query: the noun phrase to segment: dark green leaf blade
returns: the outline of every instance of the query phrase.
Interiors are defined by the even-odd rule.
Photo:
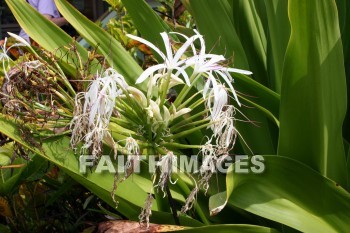
[[[342,125],[346,110],[346,88],[343,52],[339,27],[336,5],[334,0],[311,0],[305,1],[289,0],[289,13],[291,24],[291,38],[287,50],[283,73],[280,119],[279,155],[291,157],[302,162],[339,183],[344,187],[347,187],[346,166],[342,135]]]

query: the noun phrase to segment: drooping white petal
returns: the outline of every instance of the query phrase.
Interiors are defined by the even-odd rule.
[[[214,96],[214,100],[213,107],[211,110],[211,114],[212,120],[214,120],[218,119],[224,107],[227,103],[228,101],[228,97],[227,93],[225,89],[221,84],[218,89],[218,93],[215,95]]]
[[[174,153],[170,151],[165,155],[163,155],[157,163],[158,168],[159,167],[161,175],[160,173],[160,175],[158,183],[155,187],[159,187],[163,192],[165,198],[166,193],[164,189],[168,184],[168,180],[171,184],[175,184],[177,181],[177,180],[173,182],[171,179],[171,175],[173,171],[173,166],[176,166],[177,164],[177,158],[174,154]]]

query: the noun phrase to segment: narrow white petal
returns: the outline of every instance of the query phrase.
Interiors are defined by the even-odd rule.
[[[231,82],[227,76],[228,74],[229,76],[229,72],[227,75],[220,71],[217,71],[217,72],[225,81],[229,86],[234,97],[239,106],[241,106],[240,101],[239,103],[238,97],[235,91],[235,90],[232,85]]]
[[[154,72],[163,68],[165,68],[165,65],[163,64],[160,64],[150,67],[143,72],[138,79],[137,78],[136,84],[141,83],[147,79],[150,75],[154,73]]]
[[[205,46],[205,42],[203,37],[198,31],[194,29],[194,31],[199,37],[200,42],[201,46],[200,52],[199,55],[204,55],[205,53],[206,48]]]
[[[167,107],[163,105],[163,109],[164,115],[163,113],[163,118],[166,124],[168,124],[168,123],[171,118],[170,113]]]
[[[170,40],[166,32],[161,33],[161,35],[163,39],[166,51],[168,63],[169,61],[170,65],[173,61],[173,53]]]
[[[181,36],[187,40],[185,41],[189,40],[189,36],[188,38],[186,35],[176,32],[171,32],[171,34],[175,34]],[[196,55],[196,49],[193,43],[192,42],[191,46],[193,54],[194,55]]]
[[[246,75],[249,75],[254,74],[250,71],[240,69],[232,68],[227,68],[228,73],[229,72],[238,73]]]
[[[210,86],[211,82],[210,80],[207,80],[204,86],[203,91],[203,98],[206,98],[207,94],[208,91]]]
[[[171,74],[171,79],[169,84],[169,88],[171,88],[175,86],[180,84],[184,84],[183,80],[178,77],[177,75]]]
[[[188,108],[184,108],[180,110],[181,111],[176,112],[173,118],[173,119],[177,119],[176,118],[188,113],[192,111],[192,109]]]
[[[30,44],[23,38],[18,35],[15,34],[10,32],[6,32],[12,37],[26,46],[30,47]]]
[[[174,75],[178,76],[178,74],[181,74],[183,77],[187,85],[190,86],[191,84],[190,85],[190,80],[187,74],[183,68],[181,68],[177,67],[173,69],[178,70],[178,72]]]
[[[135,36],[130,34],[127,34],[128,37],[132,39],[140,42],[146,45],[152,49],[161,56],[164,61],[166,60],[166,57],[163,52],[160,51],[155,45],[148,41],[140,37]]]
[[[179,49],[175,55],[174,58],[174,62],[177,62],[182,56],[186,51],[189,46],[193,44],[196,39],[198,39],[199,36],[197,35],[190,37]]]
[[[150,100],[150,107],[153,113],[155,118],[159,121],[162,121],[163,120],[160,113],[160,109],[157,103],[152,100]]]

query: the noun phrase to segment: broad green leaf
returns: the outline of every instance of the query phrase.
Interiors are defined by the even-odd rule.
[[[288,42],[290,35],[290,25],[288,17],[288,0],[271,0],[269,1],[262,1],[265,2],[268,21],[268,27],[267,60],[267,67],[268,79],[269,87],[274,90],[279,94],[281,90],[282,76],[282,72],[285,53]]]
[[[247,98],[256,104],[261,106],[261,107],[266,109],[273,114],[274,117],[278,119],[279,117],[279,113],[280,95],[268,88],[257,82],[251,78],[244,75],[238,74],[233,74],[234,80],[236,85],[238,89],[243,86],[246,91],[247,92],[242,94],[245,94],[251,95],[251,93],[254,93],[254,96],[246,97]]]
[[[131,17],[133,21],[135,26],[141,34],[143,38],[149,41],[159,47],[163,51],[165,51],[164,43],[159,33],[166,32],[170,32],[171,30],[169,26],[162,20],[144,0],[122,0],[123,3],[128,13]],[[157,60],[159,58],[156,53]],[[176,36],[173,37],[176,38]]]
[[[233,25],[231,11],[228,7],[230,7],[226,2],[221,0],[217,1],[205,0],[190,0],[190,5],[198,28],[201,34],[205,36],[206,45],[208,51],[213,51],[218,54],[222,54],[229,58],[233,56],[234,62],[234,66],[241,69],[250,69],[247,57],[238,34]]]
[[[324,177],[315,171],[303,164],[295,160],[280,156],[264,156],[265,171],[260,174],[256,174],[252,172],[246,173],[240,173],[237,168],[240,167],[247,167],[246,162],[240,161],[231,166],[228,172],[226,180],[227,186],[227,192],[210,197],[218,200],[212,200],[211,211],[224,206],[226,201],[233,205],[260,216],[283,224],[303,232],[317,232],[321,233],[342,232],[347,232],[350,220],[350,194],[346,191],[337,183]],[[249,163],[248,167],[254,165]]]
[[[61,13],[80,34],[81,36],[87,40],[90,45],[97,48],[98,52],[103,54],[110,66],[114,68],[121,74],[131,83],[135,83],[136,80],[142,72],[142,69],[137,63],[115,38],[114,38],[100,27],[88,19],[66,1],[64,0],[55,0],[57,7]]]
[[[338,6],[340,31],[342,36],[343,47],[344,53],[344,59],[346,72],[347,82],[348,104],[350,101],[350,47],[350,32],[348,28],[349,27],[350,15],[350,1],[344,0],[336,0],[337,6]],[[343,134],[345,138],[349,141],[350,141],[350,112],[349,107],[348,109],[344,123],[343,128]]]
[[[267,72],[267,63],[266,59],[267,47],[266,34],[263,27],[262,23],[257,11],[255,1],[253,0],[232,0],[233,3],[231,7],[232,9],[232,15],[235,29],[242,44],[245,53],[247,57],[250,69],[255,74],[254,78],[260,83],[266,86],[268,85]],[[234,61],[240,57],[234,58]]]
[[[286,156],[298,160],[339,183],[344,187],[347,187],[346,165],[342,135],[342,125],[346,110],[346,88],[343,49],[340,34],[336,5],[334,0],[311,0],[305,1],[289,0],[289,16],[291,24],[291,37],[288,47],[283,72],[282,92],[281,99],[279,150],[279,155]]]
[[[209,233],[213,232],[220,233],[278,233],[279,231],[270,228],[258,226],[250,225],[239,224],[235,225],[228,225],[222,224],[224,225],[217,225],[207,226],[195,228],[183,229],[185,230],[171,231],[172,232],[176,232],[183,233],[187,232],[192,233],[204,233],[208,232]]]
[[[40,155],[64,169],[64,171],[101,198],[109,204],[114,205],[109,194],[112,190],[114,178],[114,174],[100,173],[91,173],[89,172],[85,175],[79,172],[79,160],[70,147],[69,138],[65,137],[53,137],[42,143],[42,148],[36,148],[26,142],[19,136],[18,127],[11,118],[0,114],[0,124],[1,132],[36,153]],[[143,205],[147,195],[145,192],[136,185],[133,185],[132,179],[128,179],[119,185],[116,193],[118,197],[119,205],[118,210],[134,218],[139,214],[139,210]],[[132,189],[133,195],[129,194]]]
[[[68,48],[64,47],[75,42],[72,38],[61,29],[53,23],[47,19],[39,13],[25,1],[19,0],[6,0],[7,5],[8,5],[20,26],[26,31],[29,36],[45,49],[53,53],[59,59],[63,66],[70,75],[75,76],[76,74],[76,69],[80,68],[77,56],[69,52]],[[88,59],[88,53],[83,47],[76,43],[75,44],[76,48],[82,62],[86,62]],[[96,70],[98,70],[99,66],[95,66]]]
[[[87,168],[87,174],[81,174],[79,166],[79,159],[74,153],[70,147],[70,141],[68,137],[58,136],[54,136],[42,142],[41,148],[37,148],[24,141],[20,136],[18,126],[12,117],[0,114],[0,132],[6,135],[24,146],[35,153],[59,166],[62,169],[75,180],[84,186],[108,204],[114,207],[115,203],[113,202],[110,194],[113,188],[114,174],[108,173],[102,173],[90,172]],[[144,185],[148,185],[148,190],[151,191],[152,183],[140,175],[134,173],[133,176],[118,185],[116,192],[116,200],[119,202],[117,211],[121,213],[128,218],[132,220],[138,220],[138,217],[146,199],[147,194],[139,184],[142,183],[149,183]],[[174,223],[171,213],[159,212],[156,201],[152,206],[152,216],[151,220],[156,223]],[[180,219],[183,225],[192,226],[200,226],[202,224],[196,220],[186,217],[181,217]],[[175,197],[177,195],[175,191]]]
[[[13,143],[8,143],[0,147],[0,196],[1,195],[7,195],[13,192],[16,185],[20,179],[21,178],[21,174],[25,168],[27,163],[24,159],[20,158],[17,158],[12,161],[11,160],[14,154],[14,152]],[[19,167],[11,168],[1,167],[2,166],[7,166],[10,165],[19,165]]]
[[[5,145],[0,147],[0,166],[5,166],[10,164],[11,162],[11,158],[13,155],[13,144],[5,144]]]
[[[202,0],[190,0],[189,3],[200,33],[204,35],[206,43],[207,50],[217,54],[222,54],[229,58],[233,56],[234,63],[234,67],[246,69],[250,67],[245,51],[241,42],[244,38],[241,39],[234,26],[234,20],[232,16],[232,6],[223,0],[218,1]],[[241,144],[245,149],[244,153],[251,153],[250,149],[255,153],[267,154],[276,152],[277,142],[277,127],[273,123],[268,121],[266,117],[260,112],[255,109],[241,108],[240,110],[252,121],[259,122],[259,127],[255,127],[249,124],[237,122],[237,127],[242,137],[240,139]],[[269,98],[276,98],[270,95],[271,91],[259,84],[254,86],[248,85],[249,79],[241,80],[234,75],[235,83],[235,87],[239,92],[253,97],[253,102],[255,98],[258,100]],[[266,107],[270,103],[262,100],[259,104],[260,105],[274,113],[279,111],[272,111]],[[259,73],[252,76],[259,76]],[[260,104],[263,102],[266,104]]]

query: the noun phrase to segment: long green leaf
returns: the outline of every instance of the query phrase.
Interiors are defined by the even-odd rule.
[[[289,0],[289,14],[291,25],[291,38],[287,50],[283,73],[280,121],[279,155],[291,157],[302,162],[339,183],[344,187],[347,187],[346,165],[342,135],[342,125],[346,110],[346,88],[343,52],[338,20],[336,5],[334,0],[311,0],[305,1]]]
[[[281,89],[282,77],[282,71],[285,53],[288,42],[290,35],[290,25],[288,17],[288,0],[271,0],[269,1],[264,1],[266,8],[267,15],[268,21],[268,36],[267,59],[267,68],[269,83],[269,87],[279,93],[280,93]]]
[[[89,44],[97,48],[98,52],[104,55],[106,59],[110,66],[114,68],[128,80],[133,84],[141,73],[142,73],[142,69],[130,55],[122,46],[118,41],[100,27],[88,19],[66,1],[64,0],[55,0],[57,7],[61,13],[80,34],[84,38],[88,41]]]
[[[267,50],[267,41],[266,34],[263,27],[261,19],[256,8],[255,0],[233,0],[231,17],[233,17],[234,25],[243,47],[248,60],[250,69],[252,70],[254,74],[259,74],[254,76],[257,81],[262,84],[266,86],[268,85],[267,70],[267,60],[266,56]]]
[[[265,171],[261,174],[247,173],[240,173],[237,168],[239,167],[243,168],[247,167],[246,161],[241,161],[236,163],[230,167],[226,180],[227,186],[227,191],[211,197],[212,201],[211,210],[215,212],[215,208],[221,209],[228,200],[228,203],[258,215],[289,226],[303,232],[317,232],[321,233],[342,232],[347,232],[350,220],[350,194],[340,187],[337,183],[326,178],[315,171],[297,161],[281,156],[264,156]],[[248,167],[254,165],[249,163]]]
[[[0,114],[0,132],[8,136],[30,150],[57,165],[73,178],[111,206],[115,206],[110,194],[113,188],[114,174],[108,173],[97,173],[88,171],[85,175],[79,172],[79,160],[70,147],[69,138],[60,136],[55,137],[55,136],[42,142],[41,148],[37,148],[24,141],[20,136],[19,127],[12,117]],[[142,207],[144,206],[144,201],[146,200],[147,194],[143,187],[147,185],[147,190],[151,191],[152,185],[150,181],[138,174],[134,174],[133,176],[118,185],[116,192],[116,199],[118,202],[118,208],[117,210],[129,219],[137,221]],[[158,223],[162,223],[175,224],[171,214],[158,211],[158,207],[155,201],[152,206],[152,216],[151,221]],[[201,226],[201,223],[194,219],[186,217],[180,217],[181,223],[186,226]],[[174,194],[174,198],[178,196],[177,192],[171,193]]]
[[[204,233],[208,232],[208,233],[212,232],[221,233],[278,233],[278,231],[277,230],[265,227],[250,225],[236,224],[238,225],[218,225],[206,226],[202,227],[185,229],[186,230],[173,231],[171,232],[186,233],[186,232],[193,233]]]
[[[190,6],[199,30],[204,35],[208,50],[218,54],[224,54],[228,59],[234,55],[234,66],[240,68],[249,69],[250,65],[247,59],[247,56],[241,41],[246,38],[239,38],[239,34],[235,28],[234,23],[232,6],[225,1],[195,0],[189,0]],[[248,147],[255,153],[268,154],[276,152],[277,144],[277,127],[273,123],[268,121],[266,117],[260,112],[255,109],[244,108],[240,109],[250,120],[259,122],[259,127],[255,127],[251,125],[238,122],[237,127],[242,137],[241,144],[245,149],[244,153],[250,153]],[[271,97],[270,90],[262,88],[261,84],[252,87],[246,81],[235,77],[235,88],[240,92],[254,97],[258,100],[265,99]],[[267,107],[270,103],[261,101],[259,104],[274,114],[275,110],[272,111]],[[255,76],[260,76],[258,72]]]
[[[164,43],[159,33],[166,32],[170,32],[171,30],[169,26],[160,18],[144,0],[122,0],[123,3],[129,15],[131,16],[135,26],[138,30],[141,33],[142,37],[156,45],[163,51],[165,51]],[[156,53],[156,58],[159,58]]]
[[[64,48],[75,41],[61,29],[53,23],[47,19],[39,13],[25,1],[15,0],[6,0],[7,5],[8,5],[20,26],[26,31],[29,36],[45,49],[53,53],[59,59],[63,66],[70,75],[75,76],[77,72],[76,71],[80,65],[76,56],[69,52],[68,48]],[[82,62],[86,62],[88,59],[88,53],[83,47],[76,43],[76,47]],[[99,65],[94,68],[98,69]]]
[[[31,150],[64,169],[71,176],[80,183],[85,186],[108,203],[113,205],[110,195],[113,186],[114,176],[113,174],[93,173],[89,173],[85,175],[79,172],[79,160],[72,150],[69,145],[69,138],[65,137],[53,137],[42,143],[42,148],[36,148],[24,141],[20,136],[18,126],[11,117],[0,114],[0,124],[1,132]],[[120,211],[123,212],[124,208],[131,208],[125,213],[131,217],[134,217],[139,214],[135,205],[142,207],[147,195],[145,192],[136,185],[132,185],[132,181],[127,180],[121,184],[117,190],[117,194],[119,203]],[[135,195],[130,196],[128,191],[131,185],[135,193]],[[131,201],[134,204],[130,204]]]

